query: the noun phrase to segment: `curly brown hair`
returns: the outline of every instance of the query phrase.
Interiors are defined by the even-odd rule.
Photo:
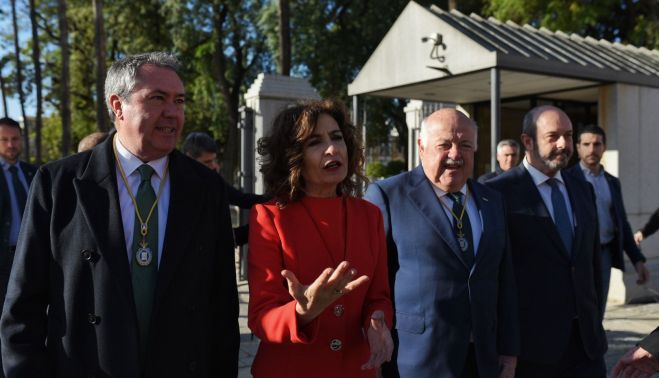
[[[337,123],[345,141],[348,155],[347,176],[337,187],[337,195],[359,196],[362,189],[367,183],[367,179],[363,173],[364,154],[362,145],[357,135],[355,126],[351,124],[345,107],[339,100],[327,99],[319,101],[302,102],[281,111],[274,120],[270,135],[262,138],[258,141],[258,152],[261,156],[261,167],[260,171],[263,175],[267,195],[271,197],[282,207],[303,197],[305,184],[302,175],[304,148],[305,144],[312,134],[321,114],[326,114],[332,117]]]

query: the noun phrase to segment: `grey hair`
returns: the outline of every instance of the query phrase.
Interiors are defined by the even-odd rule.
[[[514,148],[518,150],[520,149],[520,145],[519,144],[516,140],[512,139],[504,139],[497,143],[497,153],[500,153],[504,147],[508,146]]]
[[[421,145],[425,147],[427,142],[428,134],[428,119],[432,114],[423,119],[421,123],[419,134],[419,140],[421,141]],[[468,117],[467,117],[475,131],[474,149],[476,150],[478,146],[478,126],[474,120]]]
[[[149,52],[126,57],[113,63],[107,73],[104,89],[106,104],[110,118],[114,122],[115,116],[109,100],[111,95],[116,95],[123,99],[128,100],[133,90],[136,83],[139,70],[142,66],[148,64],[172,70],[180,77],[181,63],[173,54],[165,52]]]

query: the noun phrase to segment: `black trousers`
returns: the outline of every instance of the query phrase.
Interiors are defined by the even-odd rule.
[[[595,359],[590,359],[585,352],[579,330],[578,321],[575,319],[572,323],[572,327],[571,334],[568,345],[563,355],[557,364],[545,364],[528,361],[520,358],[518,360],[515,377],[518,378],[606,378],[606,368],[603,356],[600,356]]]
[[[465,363],[465,367],[461,376],[461,378],[478,378],[478,371],[476,359],[475,354],[474,344],[470,342],[467,357]]]

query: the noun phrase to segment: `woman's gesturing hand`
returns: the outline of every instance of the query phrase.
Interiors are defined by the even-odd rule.
[[[377,368],[386,361],[390,361],[393,350],[393,341],[389,330],[384,319],[384,314],[381,310],[377,310],[372,314],[369,327],[367,334],[371,353],[368,362],[362,366],[362,369],[372,369]]]
[[[284,270],[280,273],[287,281],[290,295],[297,301],[296,310],[298,317],[299,325],[303,326],[307,324],[317,317],[326,308],[340,297],[349,293],[364,283],[368,281],[368,277],[364,275],[356,278],[357,271],[349,267],[349,263],[343,260],[335,269],[327,268],[318,276],[314,282],[309,285],[304,285],[300,283],[294,273],[288,270]]]

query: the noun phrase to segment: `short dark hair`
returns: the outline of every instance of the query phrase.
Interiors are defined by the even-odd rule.
[[[337,194],[357,196],[368,180],[363,173],[364,154],[362,146],[358,138],[355,126],[351,124],[345,106],[337,100],[322,100],[299,103],[280,112],[274,120],[272,130],[269,136],[261,138],[258,142],[258,152],[261,156],[261,168],[267,195],[275,199],[280,207],[284,207],[287,203],[299,200],[303,197],[305,184],[302,174],[305,143],[311,136],[321,114],[326,114],[332,117],[337,123],[345,141],[348,155],[347,174],[346,178],[338,185]]]
[[[182,148],[182,152],[196,160],[202,153],[217,153],[218,149],[215,141],[207,134],[203,132],[191,132],[185,139]]]
[[[15,120],[11,118],[7,117],[2,117],[4,118],[0,118],[0,126],[6,126],[18,129],[22,134],[22,130],[19,123]]]
[[[578,131],[577,132],[576,139],[575,139],[577,144],[579,144],[581,135],[585,133],[590,133],[602,136],[602,141],[606,146],[606,134],[604,130],[600,127],[594,124],[587,124],[587,125],[580,127]]]

